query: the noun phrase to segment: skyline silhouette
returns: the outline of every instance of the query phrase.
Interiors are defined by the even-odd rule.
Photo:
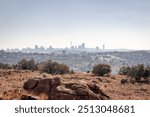
[[[150,0],[86,0],[12,0],[1,0],[0,3],[0,49],[15,48],[19,48],[34,47],[35,44],[39,45],[43,45],[48,48],[51,45],[56,48],[61,48],[70,47],[70,41],[76,46],[83,42],[87,44],[85,45],[90,48],[94,48],[103,44],[107,45],[107,49],[120,48],[149,50],[150,40],[150,4]]]

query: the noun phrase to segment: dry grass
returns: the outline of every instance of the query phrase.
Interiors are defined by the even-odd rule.
[[[10,100],[15,99],[20,99],[20,96],[23,94],[30,93],[25,91],[22,89],[24,81],[25,81],[30,78],[46,78],[44,77],[52,78],[57,76],[62,78],[62,80],[66,82],[71,80],[72,82],[76,81],[77,82],[79,81],[84,83],[87,82],[92,82],[97,81],[103,92],[109,96],[110,96],[111,99],[116,100],[150,100],[150,84],[141,84],[137,83],[133,84],[131,83],[121,84],[120,81],[125,78],[125,76],[117,75],[112,76],[108,77],[93,76],[93,75],[85,73],[79,73],[71,74],[59,75],[41,74],[37,71],[34,72],[21,70],[0,70],[0,99],[6,99]],[[42,94],[41,99],[45,99],[43,95]]]

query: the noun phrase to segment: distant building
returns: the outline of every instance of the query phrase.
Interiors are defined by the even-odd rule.
[[[45,47],[41,46],[40,48],[41,50],[45,50]]]
[[[70,44],[70,48],[72,48],[72,42],[70,42],[71,46]]]
[[[75,45],[74,47],[71,41],[70,43],[70,49],[75,49]]]
[[[77,49],[81,49],[81,50],[85,49],[85,43],[83,43],[77,47],[79,48]]]
[[[38,45],[35,45],[35,49],[38,49]]]
[[[96,51],[99,51],[99,47],[96,47]]]
[[[84,50],[85,46],[85,43],[82,43],[82,47]]]
[[[62,54],[65,55],[66,54],[66,50],[62,50]]]
[[[105,50],[105,45],[103,45],[103,50]]]
[[[49,46],[49,49],[52,49],[52,46]]]

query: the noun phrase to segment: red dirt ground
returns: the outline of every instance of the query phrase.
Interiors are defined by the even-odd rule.
[[[146,84],[136,83],[135,84],[129,83],[121,84],[120,81],[126,77],[124,76],[116,75],[107,77],[93,76],[92,74],[84,73],[67,74],[63,75],[52,75],[44,73],[42,74],[37,71],[36,72],[20,70],[0,70],[0,99],[10,100],[17,99],[17,100],[20,99],[21,95],[30,93],[28,92],[27,92],[23,89],[23,85],[26,80],[30,78],[52,78],[57,76],[62,78],[63,81],[66,82],[71,80],[76,82],[77,81],[82,81],[83,83],[86,82],[97,81],[99,86],[101,87],[101,90],[113,100],[150,100],[150,84]],[[42,98],[40,99],[45,99],[43,98]]]

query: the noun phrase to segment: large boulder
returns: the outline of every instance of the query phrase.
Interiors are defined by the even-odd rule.
[[[41,79],[30,79],[25,82],[23,87],[24,87],[25,90],[32,92],[32,94],[38,95],[42,94],[46,94],[50,100],[98,100],[111,99],[107,95],[103,93],[99,86],[98,86],[96,82],[84,82],[86,83],[73,81],[62,82],[61,78],[57,77],[54,78],[50,79],[51,78]]]

